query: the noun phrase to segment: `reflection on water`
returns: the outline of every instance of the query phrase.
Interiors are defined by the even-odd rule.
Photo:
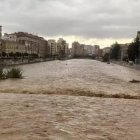
[[[74,90],[77,89],[84,90],[88,90],[96,92],[103,92],[111,94],[116,93],[123,93],[136,94],[140,93],[140,84],[132,84],[127,81],[134,79],[140,80],[140,71],[128,68],[113,64],[108,65],[108,64],[92,60],[78,60],[72,59],[74,60],[62,61],[52,61],[39,63],[20,66],[23,71],[24,77],[24,79],[18,80],[10,80],[0,81],[0,91],[3,92],[20,92],[24,93],[28,92],[33,93],[44,93],[50,91],[56,91],[63,89],[70,89]]]

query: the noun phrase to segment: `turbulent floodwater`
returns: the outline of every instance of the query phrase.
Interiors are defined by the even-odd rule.
[[[0,94],[0,140],[140,140],[140,105],[139,100],[111,99],[105,98],[80,97],[61,95],[62,96],[54,95],[35,95],[15,94]]]
[[[86,97],[90,94],[96,94],[113,95],[117,94],[121,95],[123,94],[140,97],[140,84],[133,84],[128,82],[133,79],[140,80],[140,71],[128,68],[113,64],[108,65],[108,64],[92,60],[76,60],[63,61],[53,61],[20,66],[23,71],[24,79],[0,81],[0,140],[140,140],[140,101],[133,99],[100,98],[96,97]],[[83,97],[79,96],[68,96],[71,95],[84,95]],[[20,93],[34,93],[32,94],[22,94]],[[54,95],[47,95],[52,94]]]
[[[121,66],[114,64],[108,64],[93,60],[71,59],[73,60],[61,61],[52,61],[40,63],[25,65],[19,66],[23,71],[24,79],[18,80],[10,80],[0,81],[0,91],[3,92],[26,93],[43,93],[56,92],[56,93],[61,91],[61,93],[66,94],[67,91],[88,91],[96,93],[113,94],[128,94],[139,95],[140,93],[140,84],[133,84],[128,82],[133,79],[140,80],[140,71]]]

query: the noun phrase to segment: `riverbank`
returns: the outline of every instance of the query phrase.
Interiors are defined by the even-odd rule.
[[[59,60],[63,61],[72,59],[70,58],[64,58],[60,59],[56,58],[41,58],[27,59],[29,58],[22,59],[18,58],[20,59],[0,59],[0,66],[4,66],[2,67],[9,66],[14,66],[28,64],[38,63],[50,61]]]
[[[52,58],[37,58],[35,59],[1,59],[0,67],[1,66],[5,66],[3,67],[8,66],[14,66],[28,64],[38,63],[43,62],[56,60]]]

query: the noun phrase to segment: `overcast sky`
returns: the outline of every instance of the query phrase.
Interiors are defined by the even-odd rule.
[[[114,42],[115,40],[121,43],[129,42],[136,36],[136,32],[140,29],[140,0],[0,0],[0,23],[3,27],[3,32],[11,33],[12,32],[23,31],[31,33],[37,34],[46,38],[46,39],[53,38],[64,37],[67,41],[71,43],[72,41],[77,40],[82,43],[91,44],[98,44],[102,46],[108,46]]]

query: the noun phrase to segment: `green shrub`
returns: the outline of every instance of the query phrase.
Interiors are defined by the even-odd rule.
[[[23,78],[21,69],[19,68],[12,68],[8,70],[7,69],[6,77],[9,78]]]

